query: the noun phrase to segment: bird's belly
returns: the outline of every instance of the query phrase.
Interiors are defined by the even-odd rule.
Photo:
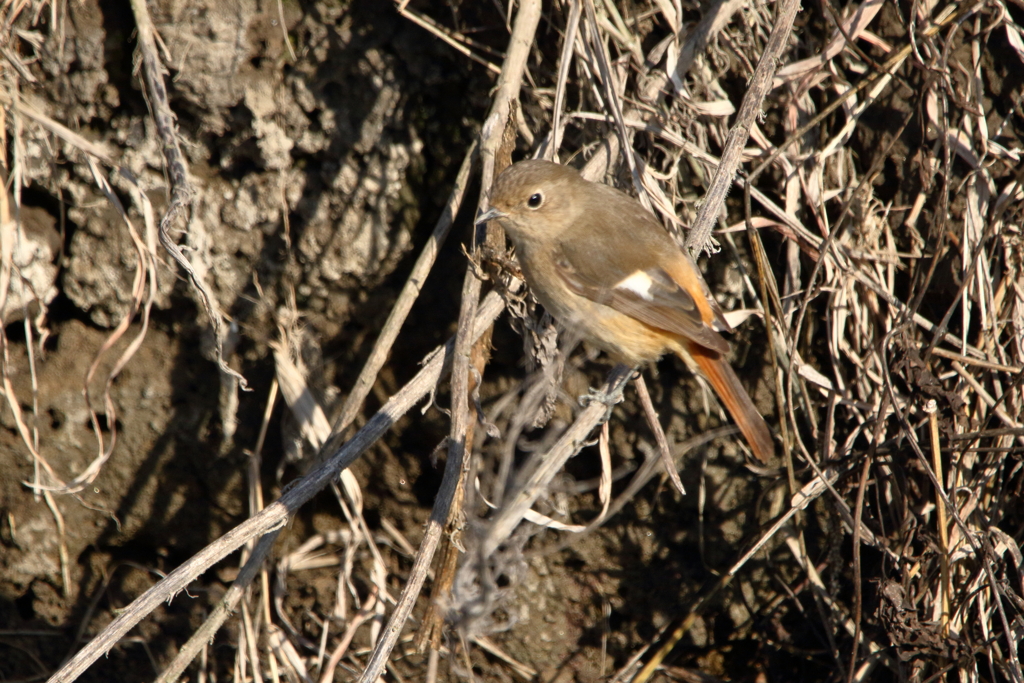
[[[674,335],[649,326],[611,308],[578,296],[571,307],[560,305],[543,297],[539,299],[547,311],[571,333],[576,333],[589,343],[606,352],[616,360],[631,365],[635,365],[655,361],[667,351],[675,351],[678,343]]]
[[[569,328],[578,328],[589,342],[608,353],[616,360],[634,365],[655,361],[671,348],[677,345],[675,338],[667,333],[644,324],[631,317],[599,304],[592,304],[595,309],[594,314],[574,322]]]
[[[540,246],[525,241],[516,244],[522,253],[520,263],[526,280],[534,294],[547,311],[571,334],[577,334],[584,340],[606,352],[616,360],[631,365],[655,361],[668,351],[679,353],[682,348],[676,335],[647,325],[606,305],[600,304],[570,291],[557,274],[553,264],[540,268],[550,257]]]

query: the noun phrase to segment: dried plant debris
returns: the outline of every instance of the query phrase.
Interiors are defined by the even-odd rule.
[[[830,2],[804,6],[767,65],[772,73],[747,123],[743,106],[788,3],[579,0],[497,2],[137,2],[23,0],[0,7],[5,189],[0,195],[0,306],[4,406],[0,420],[0,604],[0,676],[19,680],[53,674],[120,680],[157,667],[162,678],[329,680],[539,680],[1024,681],[1020,661],[1024,630],[1024,140],[1024,6],[1020,2],[938,3]],[[674,359],[644,370],[652,408],[645,411],[628,369],[616,369],[543,315],[499,234],[468,225],[508,158],[552,158],[637,196],[696,256],[731,325],[732,363],[776,434],[777,460],[758,466],[713,396]],[[332,493],[287,514],[272,503],[315,481]],[[145,614],[132,614],[140,593],[189,584],[189,600],[162,593]],[[189,555],[221,543],[220,555],[176,585]],[[342,443],[352,459],[341,478],[321,475]],[[725,200],[707,196],[719,169],[729,165]],[[671,458],[688,493],[680,497],[664,474]],[[241,535],[275,513],[264,542]],[[689,229],[709,216],[710,238]],[[455,376],[441,382],[443,357]]]

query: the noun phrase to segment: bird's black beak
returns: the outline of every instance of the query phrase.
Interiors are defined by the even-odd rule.
[[[507,214],[494,207],[493,207],[479,216],[475,224],[479,225],[489,221],[506,217]]]

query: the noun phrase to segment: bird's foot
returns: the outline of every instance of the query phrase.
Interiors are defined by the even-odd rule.
[[[600,402],[610,408],[623,400],[623,391],[628,379],[635,370],[619,363],[612,371],[605,386],[600,389],[590,388],[587,394],[581,395],[578,399],[580,405],[585,407],[594,402]]]

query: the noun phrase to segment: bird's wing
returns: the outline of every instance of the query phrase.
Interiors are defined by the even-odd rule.
[[[620,258],[603,258],[591,249],[584,249],[582,253],[563,243],[554,255],[554,263],[560,277],[573,292],[595,302],[612,308],[650,326],[676,334],[712,351],[725,354],[729,348],[725,339],[706,323],[692,295],[661,266],[642,268],[633,267]]]

